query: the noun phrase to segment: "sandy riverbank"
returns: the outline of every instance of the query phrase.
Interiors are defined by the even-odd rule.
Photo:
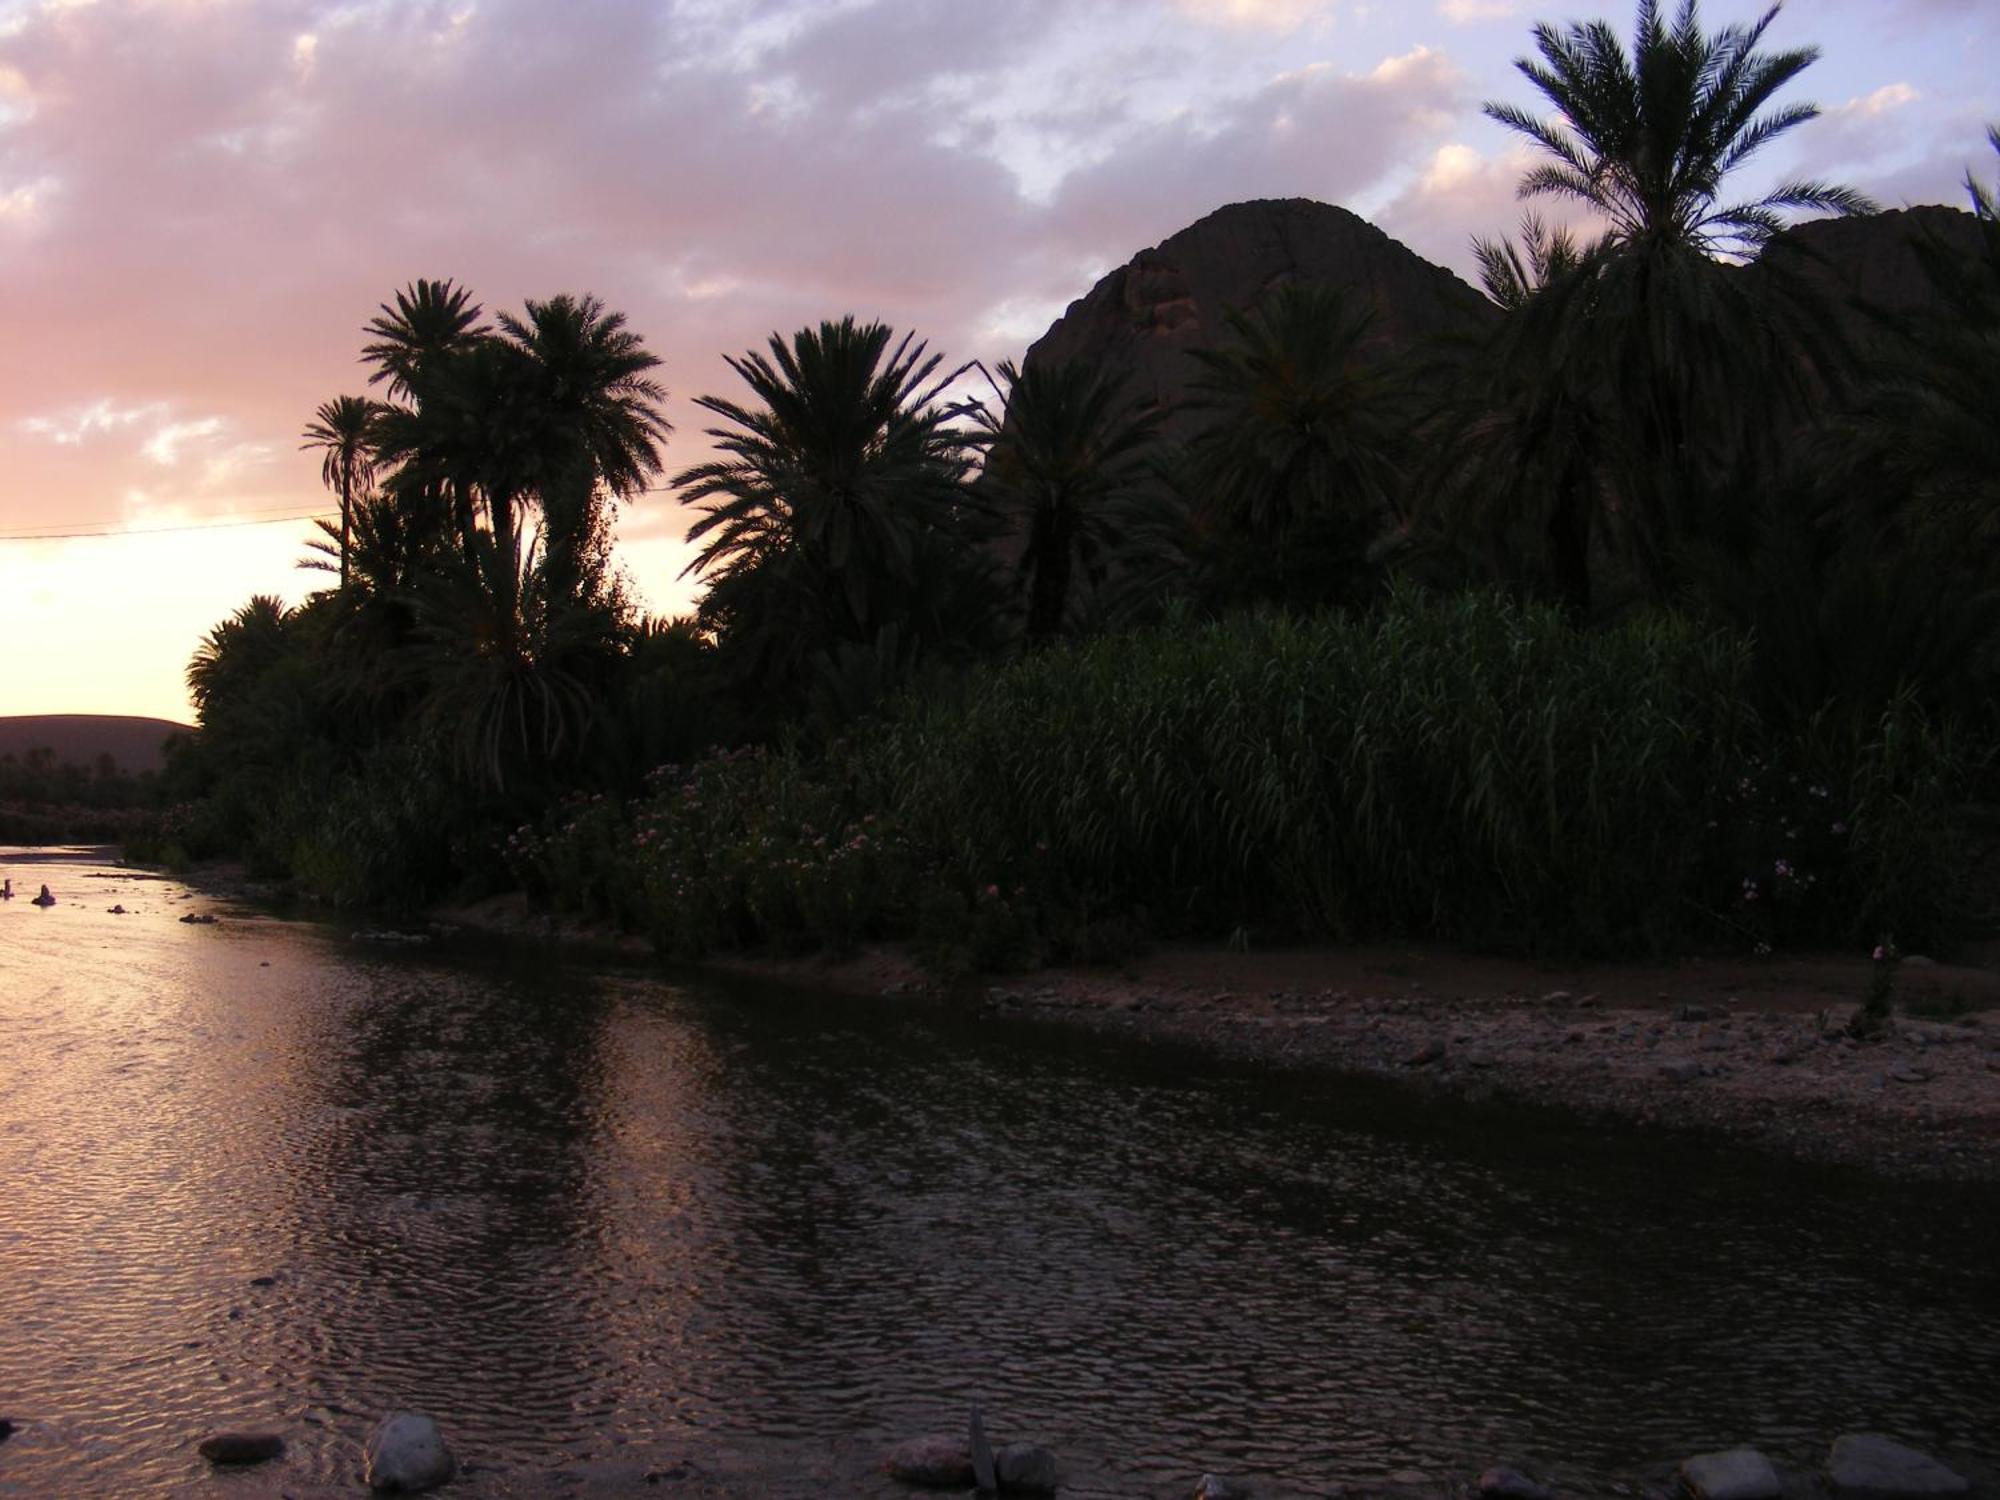
[[[1548,965],[1414,948],[1314,948],[1251,952],[1171,946],[1115,968],[1046,970],[939,988],[906,953],[879,948],[841,959],[728,956],[705,966],[719,972],[916,1003],[967,1005],[998,1023],[1025,1016],[1147,1040],[1164,1040],[1287,1068],[1398,1077],[1421,1089],[1528,1100],[1642,1124],[1726,1136],[1795,1158],[1865,1167],[1897,1177],[2000,1182],[2000,970],[1915,960],[1899,967],[1892,1033],[1880,1042],[1854,1042],[1843,1029],[1867,988],[1870,966],[1864,958],[1707,959],[1664,965]],[[645,954],[643,941],[533,911],[517,895],[439,914],[444,927],[552,940],[630,957]]]
[[[1399,1077],[1422,1089],[1530,1100],[1653,1126],[1725,1135],[1797,1158],[1862,1166],[1896,1176],[2000,1182],[2000,974],[1981,968],[1921,964],[1900,970],[1893,1033],[1882,1042],[1856,1043],[1842,1033],[1868,982],[1865,960],[1697,961],[1670,966],[1542,966],[1417,949],[1312,949],[1253,954],[1173,947],[1114,970],[1055,970],[987,981],[944,995],[903,954],[876,950],[840,961],[727,958],[715,968],[805,985],[972,1005],[995,1020],[1028,1015],[1101,1031],[1201,1046],[1219,1055],[1291,1068]]]

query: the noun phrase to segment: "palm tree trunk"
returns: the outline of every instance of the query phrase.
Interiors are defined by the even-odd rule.
[[[1047,515],[1041,536],[1036,539],[1037,557],[1032,576],[1026,633],[1031,643],[1051,640],[1062,631],[1072,573],[1073,528],[1064,512],[1057,510]]]
[[[1591,585],[1589,557],[1591,513],[1580,464],[1574,456],[1565,465],[1558,483],[1548,526],[1548,540],[1553,579],[1565,614],[1575,624],[1587,622],[1591,607]]]
[[[344,466],[342,472],[340,552],[340,589],[344,593],[349,585],[349,562],[351,531],[351,498],[353,477],[351,467]]]

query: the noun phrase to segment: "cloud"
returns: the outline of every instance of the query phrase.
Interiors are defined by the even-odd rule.
[[[1285,31],[1295,30],[1309,21],[1329,18],[1334,8],[1327,0],[1175,0],[1176,7],[1183,15],[1208,24]]]
[[[1437,8],[1439,13],[1456,24],[1469,24],[1511,17],[1520,12],[1516,0],[1439,0]]]
[[[1441,132],[1467,107],[1465,76],[1446,56],[1421,46],[1354,74],[1323,63],[1285,73],[1202,117],[1188,115],[1167,119],[1134,134],[1113,157],[1071,175],[1062,185],[1051,216],[1053,230],[1079,246],[1113,244],[1135,248],[1159,239],[1224,203],[1258,198],[1308,196],[1336,202],[1367,192],[1392,175],[1410,152]]]

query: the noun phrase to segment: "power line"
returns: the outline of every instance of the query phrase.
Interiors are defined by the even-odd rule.
[[[147,536],[289,523],[315,519],[332,519],[340,513],[336,510],[299,511],[289,507],[283,514],[270,514],[163,526],[114,529],[32,532],[16,532],[0,531],[0,542],[82,539],[104,539],[138,536]],[[98,523],[115,528],[116,523]]]

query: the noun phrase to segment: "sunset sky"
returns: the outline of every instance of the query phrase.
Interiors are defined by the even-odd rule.
[[[322,578],[295,568],[310,527],[291,518],[328,502],[298,433],[319,401],[364,389],[359,330],[381,301],[416,276],[457,278],[493,309],[564,291],[601,295],[665,358],[674,471],[702,457],[694,395],[731,388],[721,356],[822,317],[852,312],[915,328],[955,358],[1015,356],[1102,273],[1227,201],[1305,195],[1352,207],[1429,258],[1466,274],[1468,236],[1512,228],[1521,153],[1478,113],[1482,99],[1538,103],[1512,69],[1534,19],[1630,18],[1629,3],[1549,6],[1529,0],[459,0],[0,0],[0,713],[103,712],[189,717],[182,671],[202,632],[256,591],[298,600]],[[1825,51],[1792,94],[1827,111],[1759,165],[1758,181],[1802,170],[1847,181],[1889,205],[1964,201],[1963,174],[1996,175],[1983,127],[2000,118],[1995,0],[1792,0],[1768,41]],[[665,490],[625,510],[620,556],[649,608],[685,608],[681,510]],[[1708,25],[1750,19],[1761,6],[1709,0]]]

